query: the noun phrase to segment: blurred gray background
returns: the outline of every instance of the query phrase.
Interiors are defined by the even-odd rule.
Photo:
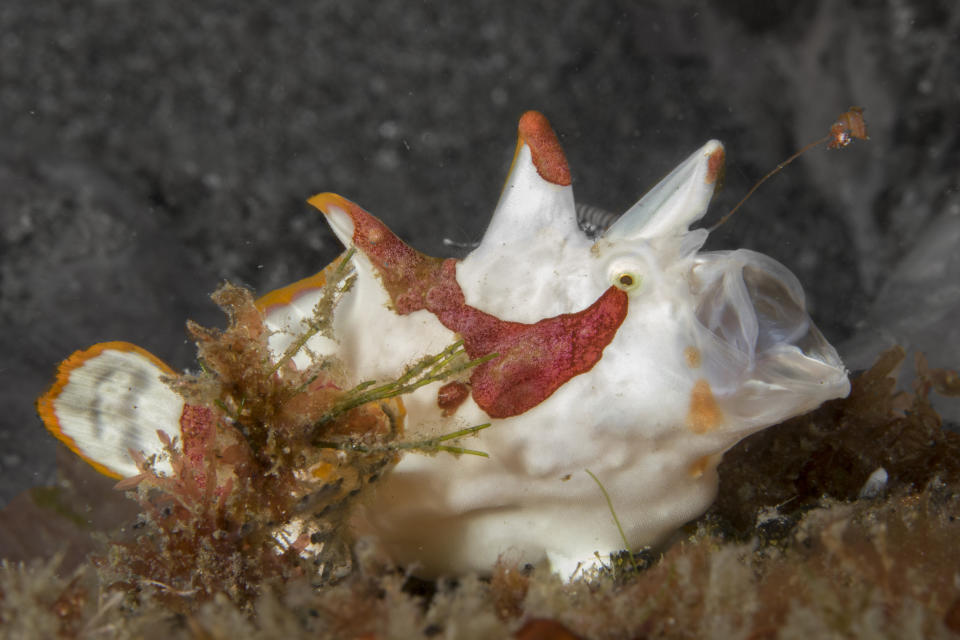
[[[358,1],[266,2],[3,0],[0,11],[0,507],[25,488],[55,481],[55,443],[34,413],[33,402],[51,381],[57,363],[75,350],[103,340],[132,340],[179,368],[191,366],[193,350],[182,329],[186,319],[223,324],[207,295],[225,278],[263,292],[319,270],[341,251],[319,214],[304,202],[313,193],[332,190],[358,202],[422,251],[449,256],[443,237],[466,243],[480,238],[512,157],[517,119],[525,109],[540,109],[550,118],[568,154],[579,200],[614,211],[624,210],[680,160],[711,137],[727,144],[727,180],[706,221],[717,220],[766,172],[802,145],[824,135],[835,118],[852,104],[865,107],[871,140],[840,152],[812,151],[762,188],[734,218],[711,237],[709,248],[751,247],[785,262],[806,286],[813,316],[854,368],[865,367],[882,346],[894,341],[928,351],[933,366],[960,366],[960,195],[958,189],[960,158],[960,8],[952,0],[647,2],[599,0],[446,2]]]

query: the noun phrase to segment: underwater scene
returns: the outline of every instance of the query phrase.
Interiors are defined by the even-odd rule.
[[[0,8],[0,339],[0,638],[519,638],[950,638],[960,633],[960,147],[958,84],[960,9],[947,2],[878,4],[709,2],[423,3],[374,2],[125,4],[14,0]]]

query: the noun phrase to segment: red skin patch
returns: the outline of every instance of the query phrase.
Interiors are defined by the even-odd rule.
[[[443,416],[447,417],[453,414],[466,399],[470,394],[470,389],[468,385],[458,381],[453,381],[442,386],[438,391],[437,404],[443,411]]]
[[[354,225],[353,242],[370,260],[376,268],[397,312],[402,316],[424,308],[434,314],[444,326],[462,336],[467,354],[474,359],[494,352],[500,356],[474,368],[471,377],[472,395],[478,405],[493,418],[505,418],[523,413],[539,404],[572,377],[590,370],[599,360],[627,314],[628,298],[625,292],[611,286],[589,307],[577,313],[564,314],[529,324],[505,321],[466,304],[464,295],[456,279],[456,260],[429,257],[406,245],[380,221],[353,203],[341,198],[335,201],[314,199],[314,201],[341,206],[352,218]]]
[[[527,144],[531,150],[532,160],[540,176],[547,181],[560,186],[568,186],[572,182],[569,168],[563,150],[555,133],[544,115],[536,111],[528,111],[521,117],[518,128],[520,144]]]
[[[721,148],[713,152],[708,159],[708,169],[705,181],[708,184],[715,184],[722,176],[725,165],[725,151]]]

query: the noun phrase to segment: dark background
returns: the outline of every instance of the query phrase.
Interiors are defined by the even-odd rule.
[[[761,176],[799,147],[821,136],[849,105],[864,106],[872,140],[839,152],[814,150],[758,191],[742,211],[711,237],[710,248],[751,247],[788,264],[806,286],[813,316],[854,368],[864,367],[883,345],[894,340],[927,350],[934,366],[960,366],[959,160],[960,156],[960,10],[952,0],[871,2],[656,2],[577,0],[457,2],[265,2],[3,0],[0,9],[0,506],[28,487],[55,481],[55,443],[34,413],[33,401],[50,383],[56,364],[74,350],[105,340],[135,341],[178,368],[191,366],[193,347],[184,338],[185,319],[218,325],[222,318],[206,296],[225,278],[264,292],[321,269],[341,248],[306,197],[330,189],[358,202],[423,251],[449,256],[441,240],[476,241],[485,227],[511,159],[517,119],[525,109],[541,109],[551,120],[567,151],[579,200],[621,212],[690,152],[713,136],[727,144],[727,183],[706,221],[716,220]]]

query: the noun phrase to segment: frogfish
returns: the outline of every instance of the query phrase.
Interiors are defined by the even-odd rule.
[[[570,170],[557,137],[543,114],[524,113],[512,166],[482,241],[462,260],[429,257],[406,245],[384,223],[339,194],[323,193],[310,199],[351,254],[356,280],[334,309],[332,335],[312,335],[293,356],[294,366],[305,367],[319,355],[335,355],[354,383],[395,378],[407,365],[460,339],[470,359],[490,356],[455,382],[429,384],[402,398],[407,437],[429,437],[488,422],[490,427],[476,433],[477,446],[489,456],[405,455],[383,478],[352,520],[358,533],[376,535],[395,560],[429,576],[488,570],[503,553],[565,573],[617,549],[657,544],[706,510],[718,490],[717,466],[724,452],[744,437],[850,392],[847,374],[839,355],[808,317],[802,285],[787,268],[772,258],[750,250],[701,251],[709,231],[690,227],[705,215],[724,165],[724,147],[713,139],[694,152],[600,234],[586,234],[578,223]],[[55,384],[37,403],[46,427],[102,473],[122,478],[139,473],[130,451],[161,452],[157,429],[177,439],[188,404],[163,381],[173,371],[158,358],[127,342],[107,342],[75,354],[61,365]],[[297,343],[320,295],[323,272],[258,299],[274,359]]]

